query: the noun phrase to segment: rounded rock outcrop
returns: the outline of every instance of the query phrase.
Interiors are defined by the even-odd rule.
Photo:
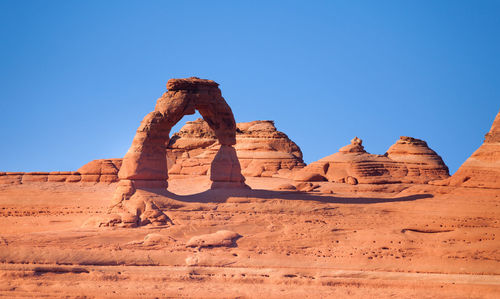
[[[122,159],[101,159],[97,160],[94,160],[86,164],[77,170],[78,173],[80,173],[82,182],[89,182],[96,183],[100,182],[105,183],[112,183],[118,181],[118,173],[122,163]]]
[[[339,152],[321,159],[308,165],[303,169],[294,174],[294,180],[299,181],[314,181],[321,177],[326,178],[329,182],[345,183],[353,185],[360,184],[414,183],[426,183],[433,180],[446,178],[449,176],[448,169],[442,160],[440,156],[427,146],[426,142],[419,139],[403,136],[391,147],[385,155],[375,155],[366,152],[362,144],[362,140],[357,137],[351,140],[350,144],[339,149]]]
[[[301,149],[283,133],[277,130],[273,121],[253,121],[237,124],[235,151],[241,166],[242,172],[245,176],[260,177],[266,177],[277,176],[284,172],[304,167]],[[183,175],[205,175],[209,173],[210,164],[221,146],[214,132],[203,119],[188,122],[179,131],[172,136],[167,149],[167,161],[169,173]]]
[[[442,159],[434,150],[430,149],[425,141],[407,136],[401,136],[399,140],[387,150],[386,156],[393,161],[401,163],[407,168],[407,173],[403,181],[414,183],[426,183],[433,180],[440,179],[444,179],[449,177],[449,170]]]

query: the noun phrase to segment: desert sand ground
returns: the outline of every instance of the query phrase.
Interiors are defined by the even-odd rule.
[[[170,203],[164,211],[173,220],[173,225],[159,227],[119,228],[115,227],[93,228],[82,226],[90,217],[106,213],[116,184],[88,184],[38,183],[0,186],[0,296],[7,297],[204,297],[314,298],[335,297],[462,298],[499,298],[500,292],[500,203],[499,190],[415,185],[390,185],[369,188],[324,182],[314,193],[275,191],[276,187],[290,181],[278,178],[249,178],[247,182],[253,190],[209,190],[209,178],[205,177],[173,177],[169,179]],[[219,231],[230,230],[242,235],[230,247],[186,247],[191,237]]]

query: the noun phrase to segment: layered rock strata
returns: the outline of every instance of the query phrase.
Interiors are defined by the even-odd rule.
[[[500,188],[500,111],[496,116],[496,117],[489,132],[485,136],[484,142],[461,166],[452,177],[445,181],[441,182],[436,182],[436,184],[445,185],[469,187],[490,188]]]
[[[77,171],[81,176],[81,182],[92,182],[96,183],[100,182],[105,183],[112,183],[118,181],[118,173],[120,168],[122,164],[122,159],[102,159],[98,160],[94,160],[81,167]]]
[[[289,172],[295,169],[304,167],[301,149],[285,134],[277,130],[273,121],[253,121],[237,124],[235,150],[241,166],[242,172],[245,176],[260,177],[270,177]],[[176,133],[172,136],[167,149],[167,155],[169,174],[203,175],[209,174],[210,164],[220,147],[214,132],[203,119],[188,122]]]
[[[427,143],[425,141],[411,137],[401,136],[399,140],[387,150],[385,155],[391,160],[403,164],[407,170],[402,180],[403,182],[416,183],[426,183],[432,180],[447,178],[449,177],[449,170],[448,168],[442,159],[435,151],[428,147]]]
[[[351,184],[355,185],[359,183],[366,184],[407,183],[426,183],[432,180],[448,178],[448,169],[439,155],[429,148],[424,141],[409,137],[403,136],[383,155],[375,155],[366,152],[362,144],[362,140],[356,137],[346,146],[341,148],[338,152],[310,164],[293,176],[296,181],[326,181]]]
[[[234,148],[241,167],[241,172],[246,176],[256,177],[289,176],[293,171],[304,167],[301,150],[286,134],[276,129],[273,121],[254,121],[236,124],[236,143]],[[220,148],[220,144],[213,129],[202,118],[187,123],[176,133],[171,138],[166,149],[168,173],[179,175],[210,175],[211,164]],[[58,172],[37,172],[33,173],[15,172],[0,172],[0,184],[19,184],[23,182],[23,177],[27,176],[24,182],[59,182],[112,183],[118,181],[118,173],[121,167],[123,159],[100,159],[89,162],[76,171]],[[231,163],[237,165],[236,161]]]
[[[98,159],[87,163],[76,171],[64,171],[42,172],[0,172],[0,184],[20,184],[44,182],[52,182],[75,183],[81,182],[88,183],[112,183],[118,181],[118,172],[121,166],[122,159]]]

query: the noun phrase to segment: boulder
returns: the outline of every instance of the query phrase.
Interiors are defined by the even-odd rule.
[[[242,236],[237,233],[232,231],[226,230],[221,230],[214,233],[201,235],[192,237],[186,244],[187,247],[200,247],[198,248],[207,247],[232,247],[236,245],[235,241]]]
[[[320,185],[318,184],[313,184],[309,182],[300,182],[296,184],[295,189],[299,191],[306,192],[310,192],[319,188],[320,188]]]
[[[285,184],[282,184],[276,187],[275,190],[284,191],[294,191],[298,189],[293,185],[288,183],[283,183]]]

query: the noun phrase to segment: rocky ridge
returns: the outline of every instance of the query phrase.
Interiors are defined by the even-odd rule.
[[[427,146],[426,141],[410,137],[403,136],[383,155],[376,155],[366,152],[362,144],[362,140],[357,137],[351,140],[350,144],[339,149],[340,151],[310,164],[293,176],[295,181],[327,181],[340,183],[357,184],[417,183],[421,184],[434,180],[447,178],[449,174],[448,169],[439,155]]]
[[[76,171],[64,171],[42,172],[0,172],[0,184],[17,184],[37,182],[51,182],[72,183],[76,183],[80,182],[85,183],[113,183],[118,181],[118,172],[121,166],[122,159],[98,159],[87,163]]]

